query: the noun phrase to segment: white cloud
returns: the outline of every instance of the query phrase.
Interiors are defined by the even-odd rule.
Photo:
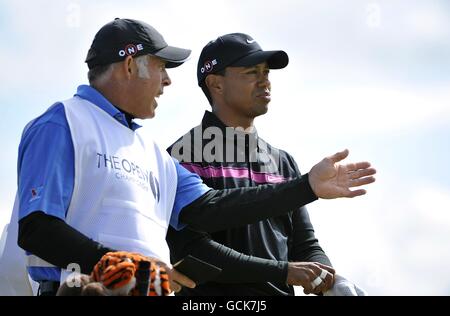
[[[327,133],[331,130],[337,134],[361,134],[377,132],[388,133],[413,127],[423,122],[433,122],[437,119],[450,118],[450,108],[448,104],[450,97],[450,93],[447,88],[421,91],[395,89],[395,87],[346,85],[342,86],[323,88],[321,90],[301,89],[301,87],[283,87],[283,93],[279,93],[277,103],[285,106],[279,114],[289,112],[291,121],[295,124],[296,118],[303,117],[302,125],[304,129],[318,133]]]
[[[423,5],[421,6],[416,6],[405,15],[404,22],[405,25],[416,38],[428,41],[435,41],[447,36],[450,32],[450,24],[448,20],[448,12],[437,6]]]
[[[2,232],[6,224],[9,223],[11,216],[13,207],[14,197],[13,197],[11,201],[0,201],[0,211],[1,209],[0,216],[0,232]]]
[[[425,187],[422,183],[413,194],[411,204],[415,206],[417,210],[417,215],[424,225],[432,225],[439,229],[434,231],[435,234],[439,234],[439,232],[444,232],[450,236],[450,188],[437,188],[430,185]],[[447,242],[446,240],[442,240],[442,242]]]
[[[448,241],[450,237],[450,218],[448,210],[450,209],[450,187],[444,188],[431,184],[425,188],[419,183],[404,184],[399,188],[395,180],[397,175],[393,172],[390,176],[379,176],[377,183],[369,188],[369,194],[365,197],[351,200],[331,201],[320,201],[315,205],[309,207],[310,213],[318,238],[330,257],[338,272],[369,291],[373,295],[450,295],[450,273],[447,268],[450,263],[450,254],[448,250]]]

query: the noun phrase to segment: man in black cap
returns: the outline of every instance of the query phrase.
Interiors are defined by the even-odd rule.
[[[165,240],[168,225],[180,230],[187,225],[197,229],[207,231],[246,224],[287,212],[290,206],[274,210],[269,204],[287,200],[294,206],[304,205],[320,197],[329,198],[357,196],[365,192],[349,190],[372,179],[361,175],[350,174],[347,166],[334,166],[341,156],[335,156],[316,165],[309,176],[302,176],[280,185],[268,185],[263,188],[228,191],[213,190],[206,186],[197,175],[189,172],[156,145],[151,138],[142,135],[140,127],[133,118],[145,119],[155,117],[156,100],[171,83],[166,70],[183,64],[190,54],[189,50],[169,46],[158,32],[146,23],[129,19],[117,19],[103,26],[95,37],[87,57],[89,85],[81,85],[73,98],[55,104],[25,127],[19,148],[18,169],[18,191],[6,247],[18,256],[17,247],[10,246],[11,242],[26,250],[28,272],[32,279],[39,282],[41,295],[55,294],[60,279],[65,280],[66,270],[88,274],[104,254],[111,251],[135,252],[168,263],[170,259],[168,246]],[[179,291],[182,285],[190,287],[196,286],[191,280],[168,267],[172,290]],[[240,216],[239,209],[244,202],[261,206],[257,211]],[[10,269],[21,267],[10,259],[16,256],[7,254],[2,257],[2,268]],[[364,162],[352,169],[371,170]],[[6,275],[14,285],[14,273]],[[214,226],[208,223],[219,220]]]
[[[293,158],[286,152],[273,147],[260,138],[254,128],[254,118],[267,113],[271,96],[270,69],[280,69],[288,66],[288,55],[283,51],[264,51],[251,36],[239,32],[221,36],[204,47],[199,59],[197,73],[198,81],[212,108],[212,112],[206,112],[201,125],[193,129],[169,148],[169,152],[187,169],[198,174],[209,187],[216,189],[226,189],[252,187],[273,183],[280,183],[302,176]],[[335,288],[328,275],[335,273],[329,260],[316,239],[306,207],[292,207],[290,212],[254,223],[215,232],[211,234],[202,233],[186,228],[178,232],[170,228],[167,239],[171,250],[172,260],[176,261],[189,254],[222,268],[222,274],[212,282],[198,285],[195,289],[184,288],[180,295],[294,295],[293,285],[303,286],[305,293],[344,294],[342,287],[348,287],[348,293],[356,293],[356,287],[348,282],[337,282]],[[242,208],[242,213],[258,211],[258,206],[249,204]],[[283,208],[290,202],[286,200],[272,207]],[[338,155],[347,156],[347,151]],[[204,136],[199,141],[197,135]]]

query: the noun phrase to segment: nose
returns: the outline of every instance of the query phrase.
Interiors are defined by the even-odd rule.
[[[162,84],[163,86],[167,86],[171,85],[171,80],[168,74],[166,69],[164,69],[163,77],[162,80]]]
[[[269,75],[266,73],[261,73],[259,77],[259,86],[263,87],[264,88],[270,88],[271,84],[269,79]]]

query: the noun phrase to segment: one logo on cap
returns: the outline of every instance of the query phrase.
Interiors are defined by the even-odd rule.
[[[201,69],[201,73],[204,74],[206,72],[208,73],[212,71],[215,65],[217,65],[217,60],[215,59],[212,61],[206,61]]]
[[[135,45],[133,44],[129,44],[123,49],[119,51],[119,56],[122,57],[129,56],[133,56],[137,54],[138,52],[143,50],[144,49],[143,44],[139,44]]]
[[[256,40],[250,40],[248,39],[246,40],[248,44],[251,44],[256,42]]]

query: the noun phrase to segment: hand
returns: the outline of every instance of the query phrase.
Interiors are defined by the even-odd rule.
[[[288,262],[288,268],[287,283],[291,285],[295,285],[302,286],[305,294],[317,294],[328,291],[332,287],[334,283],[334,277],[335,271],[332,267],[316,262]],[[316,285],[314,283],[316,279],[322,282]]]
[[[347,197],[352,198],[358,196],[363,195],[367,192],[362,189],[351,191],[350,188],[364,185],[372,183],[376,180],[373,176],[376,172],[375,168],[370,168],[370,163],[366,162],[351,163],[346,165],[336,164],[340,161],[344,159],[348,156],[349,152],[348,150],[344,150],[324,159],[313,167],[309,173],[309,181],[312,189],[319,198],[327,199],[331,199],[343,197]]]
[[[324,296],[368,296],[368,293],[363,289],[354,284],[343,277],[339,275],[335,275],[335,283],[333,287],[329,290],[324,292]]]
[[[177,293],[181,290],[183,286],[190,288],[195,288],[196,286],[195,282],[183,274],[172,268],[166,267],[166,271],[168,272],[170,284],[171,289],[176,293]]]
[[[110,293],[102,283],[96,282],[88,275],[80,274],[75,276],[70,282],[67,281],[62,284],[61,285],[58,290],[56,296],[106,296],[111,295]]]

